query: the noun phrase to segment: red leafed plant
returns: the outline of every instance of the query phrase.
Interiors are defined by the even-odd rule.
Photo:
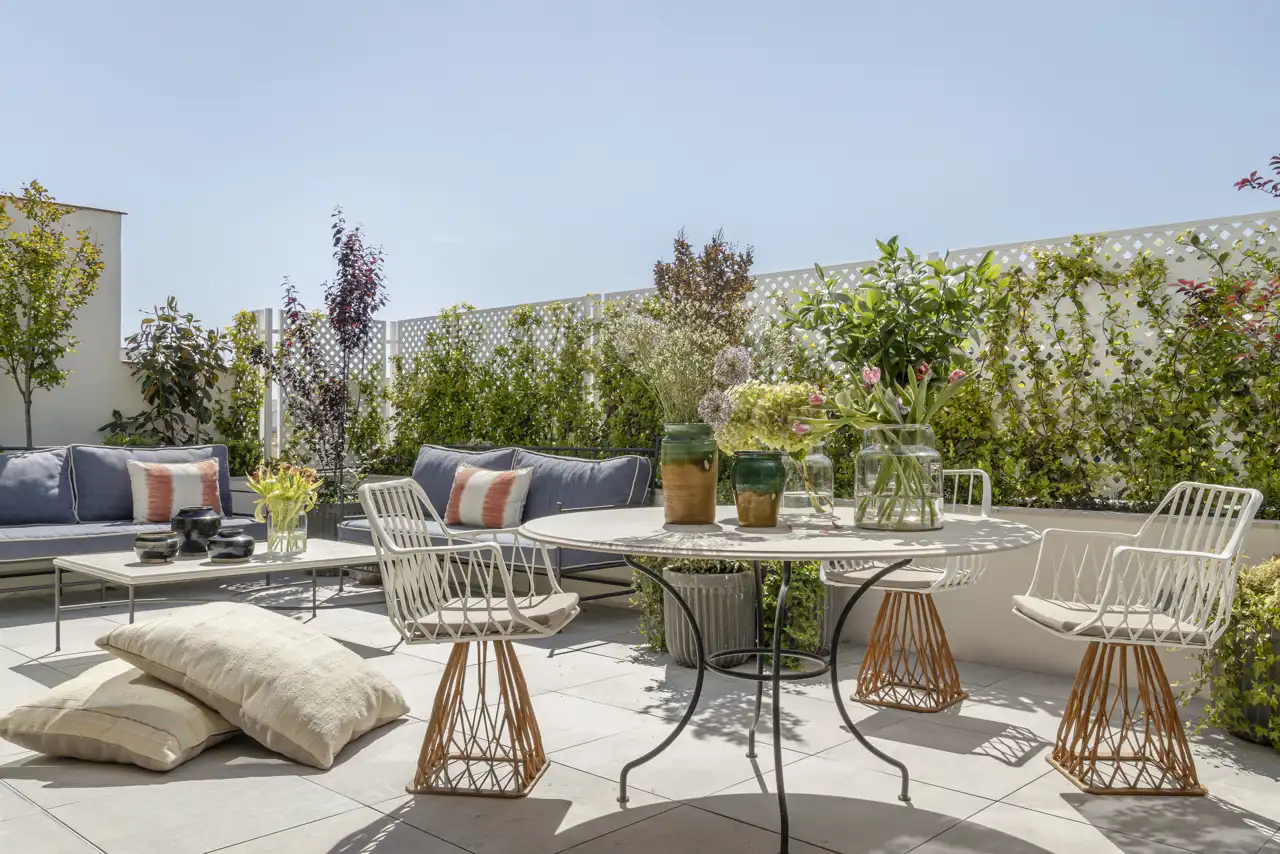
[[[1274,197],[1280,198],[1280,179],[1264,178],[1255,170],[1248,175],[1238,180],[1234,185],[1238,190],[1249,189],[1257,190],[1268,194]],[[1270,158],[1269,166],[1276,175],[1280,177],[1280,154]]]

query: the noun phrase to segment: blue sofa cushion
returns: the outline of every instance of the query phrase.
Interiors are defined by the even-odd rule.
[[[412,477],[425,491],[434,510],[442,519],[447,506],[455,474],[459,465],[464,464],[479,468],[494,470],[509,470],[516,451],[510,447],[488,451],[466,451],[449,449],[431,445],[423,445],[414,466]]]
[[[138,448],[72,445],[70,449],[78,520],[84,522],[132,520],[134,516],[132,495],[127,466],[129,460],[162,463],[183,463],[215,458],[219,460],[219,490],[223,513],[228,514],[231,508],[231,487],[226,446],[220,445],[156,448]]]
[[[511,468],[532,468],[532,477],[523,516],[526,520],[557,514],[559,505],[566,510],[596,507],[635,506],[646,502],[651,473],[651,464],[647,458],[639,456],[625,456],[596,460],[550,455],[517,449]]]
[[[97,522],[0,527],[0,562],[26,560],[51,560],[57,557],[132,549],[133,539],[137,533],[168,530],[170,525],[162,523],[135,523],[131,521]],[[230,517],[223,520],[223,528],[241,530],[259,540],[266,539],[265,524],[255,522],[251,517]]]
[[[71,480],[70,457],[66,448],[56,448],[48,450],[0,454],[0,525],[57,524],[72,524],[77,522]]]

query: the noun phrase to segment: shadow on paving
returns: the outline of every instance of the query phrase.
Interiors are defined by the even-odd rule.
[[[771,793],[706,796],[681,807],[666,803],[626,808],[571,826],[564,826],[572,804],[566,800],[530,798],[512,800],[420,795],[390,811],[388,816],[348,835],[328,849],[328,854],[369,854],[421,850],[420,830],[467,850],[498,854],[549,854],[571,848],[583,854],[607,851],[617,854],[706,854],[713,851],[732,851],[736,854],[775,854],[778,849],[776,800]],[[823,795],[794,794],[789,797],[793,851],[806,843],[840,851],[906,852],[957,825],[960,819],[910,806]],[[954,854],[1050,854],[1049,850],[999,831],[976,825],[965,825],[963,839],[943,849]],[[741,823],[736,832],[726,819]]]

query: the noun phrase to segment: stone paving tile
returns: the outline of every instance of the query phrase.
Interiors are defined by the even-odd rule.
[[[293,614],[335,637],[401,686],[413,706],[412,718],[357,739],[327,773],[297,765],[243,738],[232,739],[164,776],[133,767],[48,759],[0,741],[0,850],[65,854],[228,851],[243,852],[419,851],[440,854],[558,851],[654,853],[776,850],[769,690],[765,691],[756,761],[746,758],[746,733],[754,708],[754,684],[708,673],[694,722],[663,755],[632,772],[629,805],[615,802],[621,767],[661,742],[686,709],[696,674],[639,648],[633,613],[589,605],[565,633],[516,643],[552,764],[530,798],[519,800],[405,795],[449,645],[404,645],[377,605]],[[795,852],[838,851],[1011,854],[1233,852],[1280,854],[1280,754],[1210,730],[1191,739],[1208,798],[1105,798],[1082,794],[1043,761],[1056,731],[1070,679],[958,661],[970,699],[941,714],[923,715],[845,702],[851,716],[874,745],[909,764],[914,804],[897,802],[897,773],[863,749],[842,726],[827,677],[783,686],[782,734]],[[104,660],[93,640],[123,621],[119,606],[68,613],[62,651],[54,654],[50,601],[0,599],[0,712]],[[852,694],[862,649],[851,644],[840,650],[842,697]],[[192,586],[188,593],[225,598],[241,586]],[[139,620],[187,605],[167,603],[139,607]],[[90,601],[97,591],[76,591],[74,601]],[[1194,700],[1183,719],[1193,720],[1201,704]]]

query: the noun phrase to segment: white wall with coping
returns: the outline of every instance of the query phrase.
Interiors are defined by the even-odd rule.
[[[88,229],[92,240],[102,248],[103,271],[96,291],[79,312],[73,325],[73,334],[80,338],[76,351],[65,356],[60,365],[72,372],[64,387],[50,391],[35,391],[33,407],[33,442],[38,446],[99,442],[103,436],[96,429],[110,419],[113,408],[130,414],[144,408],[139,390],[121,356],[121,312],[122,258],[121,251],[122,213],[89,208],[77,208],[62,221],[69,235],[80,229]],[[19,448],[25,445],[23,406],[13,378],[0,373],[0,448]],[[24,220],[17,218],[11,229],[24,230]],[[11,214],[16,213],[11,202],[7,208]]]

